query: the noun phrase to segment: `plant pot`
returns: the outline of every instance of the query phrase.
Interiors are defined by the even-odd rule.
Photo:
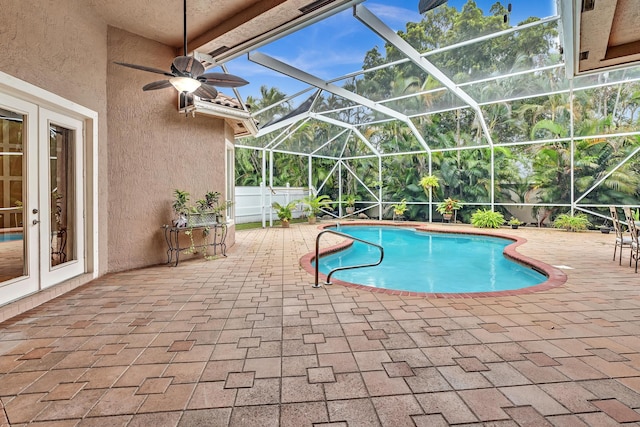
[[[290,225],[290,221],[287,219],[282,219],[281,222],[281,227],[284,228],[289,228]]]
[[[519,227],[519,225],[512,224],[511,227],[513,229],[518,229]]]
[[[311,224],[316,224],[317,220],[317,217],[315,216],[309,216],[308,219],[308,223]]]
[[[346,213],[349,215],[353,214],[355,211],[355,207],[347,207],[346,209]]]
[[[454,214],[449,213],[445,213],[444,215],[443,213],[443,219],[447,221],[450,221],[453,215]]]
[[[182,214],[172,221],[173,226],[175,227],[182,228],[187,226],[187,219],[186,215],[182,215]]]
[[[609,227],[601,227],[600,229],[601,233],[605,234],[609,234],[611,230]]]
[[[207,212],[203,213],[191,213],[186,216],[187,221],[186,226],[190,227],[194,227],[212,224],[216,222],[216,216],[214,213]]]

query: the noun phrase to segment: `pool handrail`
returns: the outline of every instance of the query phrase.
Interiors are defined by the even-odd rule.
[[[330,279],[334,272],[351,269],[377,266],[383,261],[384,255],[384,248],[380,245],[352,236],[348,234],[329,229],[325,229],[318,234],[316,238],[315,257],[315,281],[313,287],[318,288],[320,287],[319,282],[319,244],[321,236],[326,233],[329,233],[337,235],[366,244],[376,247],[380,250],[380,257],[377,262],[369,264],[361,264],[353,266],[339,267],[334,268],[328,273],[327,278],[324,284],[327,285],[331,285]]]

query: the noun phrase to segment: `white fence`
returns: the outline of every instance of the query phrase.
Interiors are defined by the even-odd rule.
[[[263,224],[278,220],[277,216],[271,205],[274,201],[283,205],[295,200],[299,200],[308,195],[308,190],[302,187],[257,187],[237,186],[235,189],[235,219],[236,223],[243,223],[264,221]],[[293,218],[299,218],[303,214],[301,202],[293,212]]]

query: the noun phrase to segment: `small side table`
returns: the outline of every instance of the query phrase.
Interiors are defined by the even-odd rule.
[[[227,223],[212,223],[195,226],[177,227],[167,225],[163,225],[165,239],[168,245],[167,254],[167,264],[172,264],[175,253],[175,262],[174,266],[177,266],[179,262],[179,255],[181,251],[188,249],[192,247],[197,248],[213,247],[213,256],[217,255],[218,247],[222,255],[226,257],[226,247]],[[185,247],[180,247],[179,240],[179,236],[181,232],[200,230],[208,229],[211,231],[207,237],[213,241],[204,241],[200,244],[196,244]]]

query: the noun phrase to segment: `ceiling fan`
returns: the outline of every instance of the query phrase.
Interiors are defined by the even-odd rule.
[[[218,94],[218,92],[214,86],[231,88],[238,87],[248,84],[249,82],[240,77],[229,74],[214,72],[206,73],[203,65],[192,56],[187,56],[187,31],[186,0],[183,1],[183,23],[184,33],[183,56],[179,56],[174,59],[172,63],[170,72],[151,67],[121,62],[115,62],[116,64],[135,69],[164,75],[170,78],[153,82],[142,87],[144,91],[154,90],[167,88],[172,86],[181,93],[192,93],[200,98],[209,99],[215,99]]]

